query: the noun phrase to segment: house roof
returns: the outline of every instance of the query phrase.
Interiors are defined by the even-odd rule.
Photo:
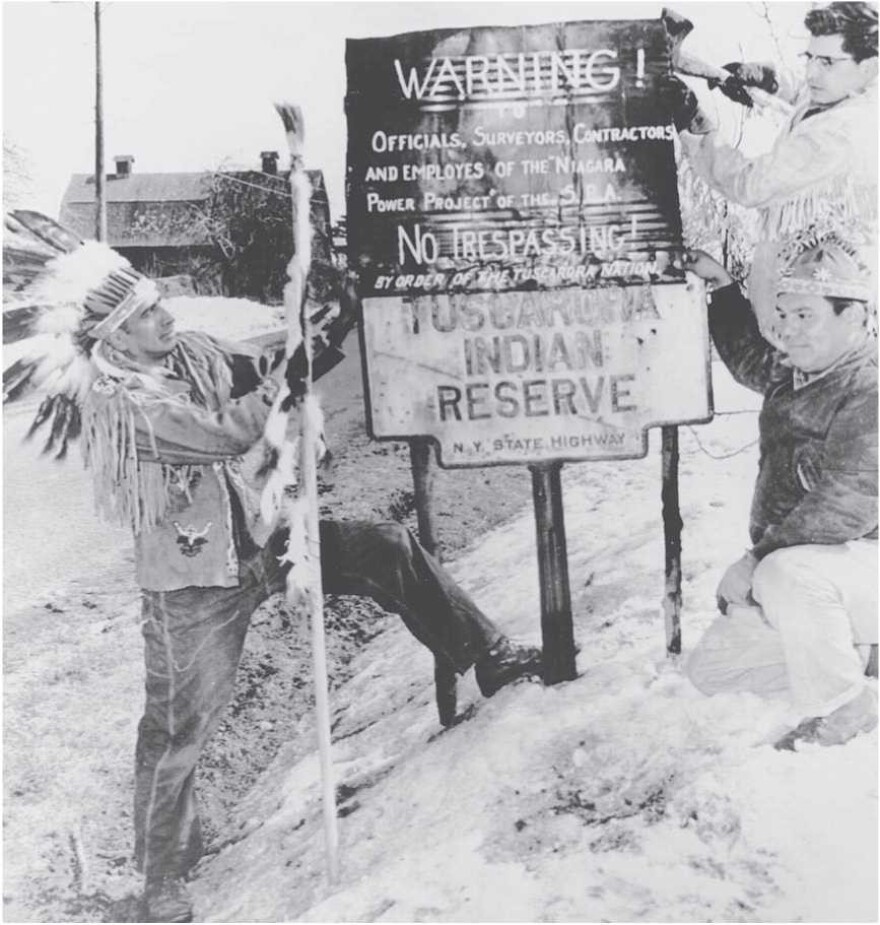
[[[197,206],[209,196],[212,174],[205,172],[193,173],[133,173],[125,177],[108,176],[105,186],[107,209],[107,240],[112,247],[163,247],[208,246],[211,242],[204,230],[194,219]],[[93,174],[73,174],[63,197],[60,214],[61,223],[86,238],[94,237],[95,213],[95,184]],[[313,188],[313,198],[326,200],[326,192],[321,171],[309,170],[309,175]],[[228,176],[241,179],[247,185],[261,180],[261,173],[253,171],[228,171]],[[271,179],[283,179],[287,173],[280,173]]]
[[[165,202],[198,201],[207,197],[209,190],[209,173],[133,173],[126,177],[109,176],[105,184],[105,195],[107,203],[120,202]],[[93,174],[73,174],[64,197],[64,203],[95,203],[95,183]]]
[[[193,206],[206,199],[210,191],[209,174],[201,173],[155,173],[133,174],[126,177],[108,176],[105,185],[107,209],[107,240],[113,247],[175,247],[210,244],[203,230],[195,225]],[[60,214],[60,222],[87,239],[94,236],[95,214],[95,183],[93,174],[73,174],[63,197]]]

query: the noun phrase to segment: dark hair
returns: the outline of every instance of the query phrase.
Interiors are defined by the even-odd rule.
[[[824,7],[813,9],[805,16],[804,24],[813,36],[842,35],[842,50],[851,55],[854,61],[858,62],[878,55],[878,13],[874,6],[861,0],[838,0]]]

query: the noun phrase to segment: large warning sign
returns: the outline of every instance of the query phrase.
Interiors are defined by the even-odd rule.
[[[710,418],[708,337],[702,286],[680,270],[681,231],[671,123],[658,95],[657,77],[670,71],[666,35],[661,22],[639,20],[436,31],[348,42],[348,232],[350,264],[358,273],[364,304],[364,352],[371,433],[378,438],[435,437],[445,466],[637,457],[645,454],[647,427]]]
[[[348,121],[347,211],[350,258],[359,275],[363,295],[522,290],[681,280],[669,256],[681,243],[673,143],[674,131],[658,93],[656,77],[670,71],[666,34],[660,21],[635,20],[423,32],[347,42]]]

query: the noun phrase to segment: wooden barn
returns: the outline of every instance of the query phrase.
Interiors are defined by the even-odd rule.
[[[214,247],[200,218],[201,208],[210,196],[210,175],[206,173],[136,173],[133,169],[134,158],[129,156],[116,157],[116,172],[107,176],[105,188],[107,208],[107,241],[138,269],[152,276],[168,276],[189,272],[193,257],[210,256]],[[63,198],[60,215],[60,222],[88,239],[94,237],[95,219],[95,178],[93,174],[73,174]]]
[[[277,151],[261,152],[261,170],[188,173],[136,173],[132,156],[115,157],[116,170],[106,178],[107,243],[124,255],[139,270],[154,278],[190,276],[197,291],[249,297],[265,301],[280,301],[292,248],[290,202],[286,172],[279,172]],[[60,222],[86,238],[94,238],[96,205],[94,174],[73,174],[62,200]],[[313,188],[312,218],[317,234],[315,257],[322,263],[332,262],[327,194],[321,171],[308,171]]]

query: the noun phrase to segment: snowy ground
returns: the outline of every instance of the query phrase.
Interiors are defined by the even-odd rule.
[[[759,744],[780,722],[782,708],[749,695],[702,698],[664,654],[658,454],[654,449],[644,461],[566,467],[565,503],[580,677],[551,689],[524,682],[483,703],[470,678],[460,685],[462,705],[477,704],[475,717],[438,735],[429,660],[398,626],[368,646],[356,662],[357,674],[334,698],[334,759],[341,796],[341,880],[331,888],[325,880],[316,755],[311,731],[304,728],[241,807],[228,835],[240,840],[203,865],[194,887],[199,915],[213,921],[874,921],[877,915],[877,733],[832,750],[809,746],[792,755]],[[694,432],[683,428],[681,491],[684,522],[684,638],[686,651],[713,617],[715,585],[722,565],[742,552],[755,461],[754,447],[722,461],[710,458],[735,452],[755,438],[755,415],[724,416]],[[539,634],[533,519],[530,511],[484,538],[454,566],[455,574],[509,633],[536,642]],[[718,410],[747,410],[757,403],[715,367]]]
[[[341,878],[332,888],[325,879],[315,736],[308,715],[221,834],[226,847],[203,862],[192,885],[199,921],[874,921],[877,916],[877,733],[860,737],[843,747],[779,753],[760,743],[780,720],[782,707],[745,695],[702,698],[664,654],[659,442],[654,434],[647,459],[565,467],[565,505],[579,673],[577,680],[549,688],[521,683],[484,702],[469,675],[459,683],[460,709],[472,717],[445,732],[437,725],[430,658],[396,622],[355,657],[353,679],[333,693],[335,767],[340,801]],[[129,756],[140,696],[136,592],[128,575],[131,559],[114,533],[79,534],[75,543],[62,531],[18,533],[29,509],[49,501],[54,484],[22,477],[7,500],[6,556],[5,696],[7,918],[42,922],[33,899],[34,883],[47,895],[69,877],[84,898],[95,888],[99,868],[120,870],[117,888],[100,879],[101,895],[131,896],[138,883],[127,871]],[[725,414],[706,427],[681,428],[685,653],[713,617],[715,584],[724,565],[745,546],[748,503],[755,468],[756,398],[736,387],[715,364],[716,408]],[[539,611],[533,516],[530,509],[476,541],[452,566],[455,575],[508,633],[524,641],[539,641]],[[205,302],[181,326],[218,324],[217,311]],[[223,328],[225,337],[260,332],[276,322],[250,318],[244,330]],[[42,574],[45,547],[68,573]],[[66,905],[64,920],[94,921],[94,904],[78,916]],[[7,426],[20,431],[15,407],[6,410]],[[7,443],[7,490],[12,449]]]

